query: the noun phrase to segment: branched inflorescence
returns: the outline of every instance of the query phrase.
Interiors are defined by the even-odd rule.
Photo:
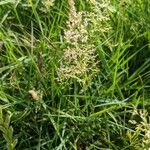
[[[93,1],[93,12],[89,12],[85,11],[79,12],[76,11],[75,4],[74,0],[68,0],[69,6],[69,18],[67,24],[67,28],[64,32],[64,37],[66,41],[68,44],[67,48],[64,50],[64,54],[61,59],[60,61],[60,65],[58,69],[58,78],[59,82],[63,83],[69,80],[73,81],[74,79],[79,83],[83,85],[89,83],[94,76],[99,72],[99,61],[97,61],[96,49],[94,45],[91,41],[89,33],[93,33],[90,31],[93,24],[94,26],[96,22],[99,23],[99,21],[107,20],[109,18],[106,16],[101,16],[98,18],[96,13],[98,12],[97,8],[99,3],[97,1],[97,3]],[[99,6],[104,8],[106,7],[103,3],[103,6]]]

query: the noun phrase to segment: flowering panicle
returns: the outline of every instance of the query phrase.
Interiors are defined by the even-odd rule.
[[[69,8],[69,18],[67,24],[67,28],[64,32],[64,37],[67,43],[68,43],[68,47],[64,50],[64,54],[62,57],[60,61],[60,65],[58,69],[58,81],[62,83],[66,83],[66,80],[70,80],[74,79],[78,82],[83,84],[87,84],[87,82],[89,83],[94,76],[99,72],[97,57],[95,50],[95,46],[91,42],[89,33],[92,33],[92,31],[89,31],[94,29],[88,27],[92,25],[91,24],[95,25],[95,22],[99,23],[99,21],[107,20],[108,15],[97,17],[97,14],[99,10],[98,6],[104,8],[108,6],[104,3],[100,4],[104,6],[99,6],[99,3],[95,1],[92,2],[93,6],[94,7],[93,12],[81,11],[83,12],[77,12],[75,6],[75,1],[73,0],[68,0]]]
[[[42,2],[44,6],[48,9],[50,7],[54,5],[54,1],[56,0],[43,0]]]
[[[135,132],[134,133],[130,131],[127,131],[127,136],[129,137],[130,141],[134,140],[134,139],[139,137],[137,136],[141,134],[144,136],[140,138],[141,143],[140,141],[140,143],[136,145],[136,149],[149,150],[150,150],[150,118],[148,112],[145,110],[139,110],[135,109],[133,115],[134,116],[138,117],[140,118],[140,122],[137,121],[132,119],[133,120],[129,120],[130,123],[136,126],[135,128]]]
[[[75,5],[74,0],[68,0],[70,11],[69,15],[69,19],[67,23],[67,25],[68,29],[66,30],[64,34],[65,34],[65,38],[67,42],[75,46],[78,46],[76,45],[80,44],[80,42],[87,42],[88,36],[87,28],[86,27],[83,23],[82,16],[82,12],[77,13],[75,7]]]

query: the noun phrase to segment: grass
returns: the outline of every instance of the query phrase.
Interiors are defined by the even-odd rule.
[[[51,4],[49,0],[41,1],[27,0],[29,1],[20,0],[16,1],[2,0],[0,4],[0,104],[0,149],[4,149],[12,150],[16,149],[29,150],[85,150],[150,150],[150,120],[149,115],[150,97],[149,93],[150,83],[150,35],[149,31],[150,27],[150,21],[149,17],[150,11],[150,2],[147,0],[123,1],[113,0],[109,2],[104,0],[99,1],[95,4],[92,0],[87,1],[81,0],[75,1],[75,6],[73,0],[56,0]],[[73,34],[69,37],[67,33]],[[79,17],[83,18],[80,21]]]

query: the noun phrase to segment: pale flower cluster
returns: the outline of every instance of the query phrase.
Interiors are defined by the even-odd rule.
[[[50,7],[54,5],[55,0],[43,0],[42,2],[44,6],[48,9]]]
[[[148,150],[150,150],[150,118],[148,112],[145,110],[141,111],[140,110],[139,114],[142,120],[140,124],[138,125],[137,126],[137,130],[141,129],[141,132],[145,133],[144,134],[144,136],[142,142],[142,146],[144,150],[147,150],[148,147]]]
[[[58,72],[59,78],[61,81],[65,81],[69,79],[75,79],[79,82],[85,84],[87,80],[90,80],[92,76],[98,72],[97,65],[96,59],[95,61],[96,56],[93,50],[94,48],[94,46],[90,45],[88,45],[84,47],[67,49],[66,50],[64,53],[64,55],[60,64],[60,67]]]
[[[91,44],[88,43],[88,31],[87,27],[88,25],[84,20],[83,16],[84,12],[76,12],[75,4],[74,0],[68,0],[70,12],[69,15],[69,19],[67,23],[67,28],[64,32],[64,37],[67,43],[68,43],[68,47],[64,50],[64,53],[61,60],[60,61],[60,65],[58,69],[58,78],[59,82],[64,83],[68,80],[73,80],[75,79],[78,83],[85,84],[89,81],[96,75],[99,70],[97,66],[98,65],[98,61],[96,59],[95,46]]]
[[[148,112],[145,110],[139,110],[139,111],[135,109],[134,112],[133,116],[134,115],[139,116],[141,120],[142,121],[138,122],[134,120],[129,120],[129,122],[135,125],[136,125],[135,131],[136,132],[131,134],[132,139],[133,139],[139,136],[139,134],[141,134],[144,136],[141,138],[141,142],[139,146],[138,144],[137,147],[139,150],[150,150],[150,118]],[[129,131],[128,132],[129,134]]]
[[[66,30],[64,34],[65,34],[65,38],[67,42],[72,44],[72,45],[76,46],[82,42],[87,42],[88,38],[87,25],[86,27],[83,23],[82,13],[84,12],[81,12],[77,13],[76,10],[74,0],[68,0],[70,11],[69,15],[69,19],[67,23],[67,25],[68,29]]]
[[[102,35],[104,33],[110,32],[112,28],[111,27],[109,22],[110,20],[110,14],[115,12],[115,8],[110,4],[110,0],[91,0],[92,6],[92,11],[87,13],[86,14],[87,18],[86,16],[86,21],[91,23],[92,25],[93,30],[91,29],[92,36],[95,36],[97,34]]]

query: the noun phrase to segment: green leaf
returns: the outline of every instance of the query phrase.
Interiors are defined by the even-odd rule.
[[[3,118],[2,107],[0,105],[0,124],[4,123],[3,122]]]
[[[11,115],[10,117],[10,115],[6,115],[5,122],[4,120],[4,124],[8,129],[10,122]]]
[[[14,140],[11,145],[12,145],[12,149],[14,149],[18,142],[17,138],[16,140],[15,138]]]

